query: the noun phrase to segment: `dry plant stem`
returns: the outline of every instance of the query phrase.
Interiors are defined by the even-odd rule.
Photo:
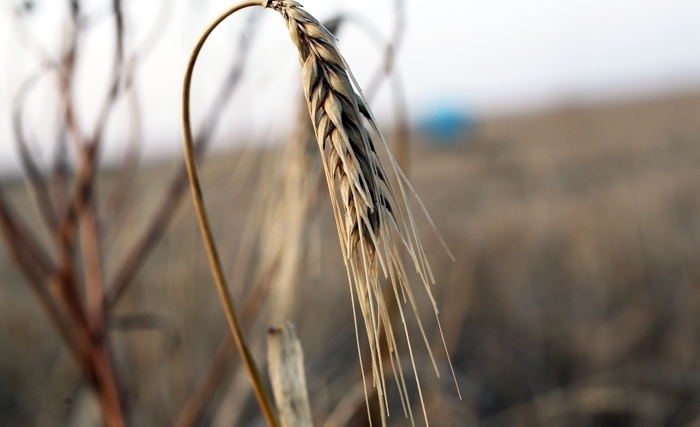
[[[94,186],[95,167],[97,162],[96,153],[97,145],[90,144],[84,148],[82,166],[78,173],[78,180],[76,208],[80,245],[84,266],[86,289],[86,297],[89,326],[92,334],[98,334],[104,329],[103,291],[99,241],[96,213]]]
[[[110,427],[115,427],[126,426],[119,388],[116,382],[116,378],[106,344],[104,340],[100,340],[99,342],[94,344],[91,352],[93,365],[95,369],[96,384],[100,401],[104,414],[106,425]]]
[[[189,110],[190,86],[192,74],[197,57],[204,43],[213,30],[225,19],[232,14],[244,8],[255,6],[265,6],[266,2],[251,2],[241,3],[231,8],[219,16],[205,29],[195,46],[188,62],[183,85],[182,106],[185,158],[196,212],[210,264],[215,281],[234,340],[245,365],[252,383],[255,395],[268,426],[279,426],[271,401],[264,388],[259,370],[244,340],[231,295],[228,289],[213,239],[211,229],[204,205],[198,173],[196,169]]]
[[[71,303],[73,292],[66,293],[65,289],[75,289],[75,282],[66,283],[54,274],[52,266],[41,265],[47,261],[32,253],[39,249],[28,249],[33,245],[31,235],[25,232],[23,224],[15,220],[0,192],[0,217],[11,251],[30,284],[35,291],[61,335],[83,369],[87,379],[96,390],[102,405],[107,426],[118,427],[125,425],[118,388],[108,355],[103,335],[89,336],[87,327],[80,322],[81,314],[75,312],[75,303]],[[57,279],[60,289],[58,294],[51,294],[52,285]],[[65,302],[64,310],[58,305],[61,299]],[[69,320],[72,316],[78,323],[74,324]]]
[[[66,323],[59,310],[52,298],[49,291],[44,285],[43,279],[49,273],[50,265],[41,265],[47,263],[47,259],[43,259],[45,255],[36,256],[33,252],[41,251],[41,248],[34,250],[28,249],[33,239],[26,234],[24,225],[16,221],[15,216],[9,207],[1,187],[0,188],[0,222],[12,256],[27,278],[30,284],[44,306],[50,317],[59,330],[59,332],[74,352],[78,350],[70,327]]]
[[[87,347],[85,340],[81,335],[81,330],[72,327],[71,318],[80,325],[84,317],[78,301],[77,303],[77,311],[73,309],[77,301],[76,292],[65,292],[66,287],[61,285],[61,281],[51,260],[28,228],[12,211],[0,187],[0,221],[9,247],[12,255],[47,311],[49,315],[67,344],[76,357],[81,362],[86,359],[81,355]]]
[[[98,391],[107,425],[112,426],[125,426],[125,421],[119,388],[107,345],[105,326],[104,286],[102,276],[100,241],[97,218],[95,194],[94,190],[99,146],[99,139],[86,142],[82,152],[82,164],[78,171],[75,202],[81,251],[85,270],[86,298],[89,331],[90,331],[93,361],[97,382]],[[112,96],[116,97],[116,92]]]
[[[268,347],[268,367],[276,404],[279,412],[282,427],[309,427],[313,426],[306,382],[302,347],[296,335],[295,329],[292,323],[287,322],[284,326],[269,328],[267,341]]]
[[[93,139],[83,140],[74,112],[73,97],[70,88],[73,81],[75,57],[75,44],[71,50],[70,71],[64,85],[64,97],[66,105],[66,122],[73,135],[75,143],[80,154],[80,162],[76,178],[73,200],[69,206],[69,213],[66,219],[66,224],[71,230],[76,223],[84,269],[86,297],[87,331],[89,336],[91,365],[88,377],[92,376],[101,404],[106,424],[111,427],[126,426],[124,411],[120,390],[108,347],[105,326],[104,295],[104,287],[102,279],[101,255],[95,196],[94,190],[98,156],[102,134],[101,121],[99,121]],[[111,89],[102,114],[106,117],[118,94],[118,87],[116,82]],[[118,75],[122,64],[121,52],[118,48],[113,74]],[[72,15],[75,23],[80,15],[80,4],[72,3]],[[123,33],[117,24],[117,45],[121,46]],[[120,21],[121,11],[115,10],[116,20]],[[72,262],[68,262],[70,272],[73,268]],[[71,257],[71,251],[67,251],[65,257]],[[68,243],[65,249],[70,249],[72,244]],[[120,6],[117,0],[113,5]],[[74,280],[71,287],[76,288]]]
[[[56,235],[59,254],[59,261],[58,266],[60,274],[58,285],[71,313],[80,327],[87,331],[87,316],[83,307],[81,297],[77,288],[74,262],[75,234],[77,219],[77,213],[73,199],[69,194],[69,185],[68,172],[64,171],[66,176],[58,175],[54,183],[58,187],[57,191],[63,198],[59,204],[59,221]],[[79,14],[79,5],[75,2],[71,7],[71,15],[74,25],[70,33],[68,47],[60,62],[59,69],[60,78],[59,83],[60,94],[63,105],[63,119],[66,129],[79,153],[84,145],[75,114],[72,101],[72,83],[74,75],[78,43],[77,18]]]
[[[120,93],[120,83],[124,60],[124,19],[121,7],[121,0],[112,0],[112,7],[115,18],[116,43],[115,58],[113,68],[113,82],[102,108],[93,137],[85,143],[82,153],[82,162],[77,179],[76,207],[77,205],[80,238],[85,272],[87,305],[91,331],[95,335],[104,334],[105,311],[104,296],[104,286],[102,276],[100,241],[97,220],[97,209],[96,194],[94,190],[98,156],[104,127]]]
[[[51,59],[30,36],[24,25],[18,27],[26,45],[38,52],[44,63],[40,71],[57,71],[60,97],[62,104],[62,123],[53,168],[49,173],[42,171],[32,154],[22,127],[22,108],[27,94],[41,74],[33,76],[26,80],[16,98],[13,121],[19,151],[43,221],[55,239],[58,255],[56,265],[21,219],[13,215],[6,200],[0,195],[0,219],[12,254],[72,353],[80,364],[86,381],[97,392],[107,426],[120,427],[126,424],[117,376],[112,363],[107,337],[106,317],[99,228],[95,185],[98,163],[98,155],[105,127],[121,94],[131,86],[138,55],[134,54],[129,63],[124,58],[124,16],[122,12],[122,0],[111,0],[116,32],[116,46],[111,85],[100,110],[94,132],[85,137],[74,109],[74,89],[78,42],[85,29],[81,23],[81,1],[68,0],[67,4],[72,25],[68,27],[66,47],[58,60]],[[78,171],[75,175],[69,168],[67,145],[69,141],[79,157]],[[82,264],[84,275],[76,274],[76,267]],[[84,284],[85,298],[81,293]]]
[[[77,19],[80,13],[80,4],[74,1],[70,6],[73,25],[69,48],[58,66],[61,98],[63,102],[64,123],[81,158],[81,163],[72,200],[67,200],[55,222],[45,213],[44,219],[50,229],[54,230],[59,251],[59,262],[57,268],[40,276],[24,267],[23,269],[30,283],[46,287],[52,305],[45,304],[60,333],[80,364],[88,382],[95,390],[101,403],[106,424],[111,427],[125,426],[125,422],[119,389],[107,346],[105,334],[100,261],[99,256],[99,240],[93,190],[96,165],[98,141],[84,141],[73,108],[72,86],[78,36]],[[79,289],[78,277],[74,274],[75,258],[74,243],[76,230],[80,236],[87,291],[87,309],[84,308]],[[19,143],[25,145],[23,157],[27,157],[26,143],[23,139],[21,129],[21,117],[15,118]],[[22,243],[13,245],[22,251],[21,246],[32,246],[30,237],[24,235]],[[67,187],[68,180],[60,180]]]

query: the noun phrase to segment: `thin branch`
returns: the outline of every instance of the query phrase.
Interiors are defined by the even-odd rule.
[[[11,210],[0,185],[0,223],[7,245],[16,264],[22,272],[66,344],[79,362],[85,369],[86,347],[85,338],[81,338],[80,329],[75,329],[70,320],[70,313],[64,313],[58,304],[62,294],[52,295],[51,288],[47,288],[46,283],[54,282],[56,277],[55,267],[43,264],[48,261],[36,257],[33,238],[26,227]]]
[[[17,264],[25,273],[40,299],[47,307],[49,312],[53,313],[57,312],[49,294],[43,284],[43,278],[51,275],[53,269],[47,256],[37,249],[32,247],[36,244],[25,225],[20,222],[12,211],[6,199],[1,185],[0,188],[0,222],[7,244]]]
[[[113,83],[107,98],[103,106],[97,128],[94,135],[83,148],[77,180],[76,206],[78,211],[79,232],[84,264],[88,314],[92,331],[96,333],[104,330],[104,288],[102,274],[100,241],[97,221],[97,203],[94,188],[98,162],[98,154],[104,127],[108,117],[119,95],[119,80],[124,61],[124,22],[121,4],[121,0],[112,0],[112,7],[115,20],[116,41],[115,52],[115,60],[113,68]]]
[[[68,320],[68,315],[62,314],[62,310],[53,302],[49,294],[45,289],[43,280],[26,260],[22,253],[21,240],[14,240],[18,238],[13,235],[12,229],[8,227],[6,212],[3,208],[2,223],[3,230],[10,243],[11,251],[28,281],[39,297],[40,301],[45,308],[56,328],[83,371],[86,379],[97,390],[102,401],[108,426],[117,427],[124,425],[121,415],[121,410],[113,405],[116,387],[110,387],[109,382],[113,377],[106,353],[103,346],[92,347],[86,334],[87,329],[73,326]],[[47,281],[52,282],[56,278],[51,278]]]
[[[80,245],[84,267],[86,291],[86,300],[89,324],[93,333],[101,333],[104,329],[105,314],[104,305],[104,292],[100,240],[97,219],[95,201],[91,200],[94,194],[92,190],[85,189],[86,193],[85,197],[78,209]]]
[[[3,224],[17,241],[21,243],[21,250],[27,254],[30,258],[32,268],[37,270],[41,275],[47,276],[52,274],[57,270],[51,258],[31,231],[27,225],[12,212],[10,206],[5,197],[0,186],[0,219]]]

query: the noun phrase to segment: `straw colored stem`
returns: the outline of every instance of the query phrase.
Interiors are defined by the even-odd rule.
[[[192,52],[188,62],[183,85],[182,102],[182,114],[185,157],[195,209],[214,278],[234,340],[245,365],[253,386],[255,395],[268,426],[273,427],[279,426],[271,401],[264,388],[258,368],[244,340],[232,299],[226,282],[213,239],[210,225],[204,204],[199,178],[194,159],[194,148],[191,127],[189,107],[191,78],[196,60],[203,45],[210,34],[225,18],[242,9],[253,6],[266,6],[267,1],[249,1],[240,3],[227,10],[217,17],[204,31],[198,40]]]
[[[296,335],[294,325],[288,321],[285,325],[270,328],[268,332],[268,367],[275,399],[283,427],[313,427],[305,375],[303,353],[301,345]]]

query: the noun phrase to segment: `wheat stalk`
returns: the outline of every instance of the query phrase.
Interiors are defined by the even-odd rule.
[[[234,341],[245,366],[252,384],[255,395],[268,427],[279,427],[279,422],[273,409],[272,404],[263,384],[258,367],[243,336],[238,318],[233,302],[223,271],[204,203],[198,172],[196,167],[190,115],[190,92],[192,75],[197,58],[205,42],[214,29],[225,19],[237,11],[252,6],[264,6],[264,3],[256,1],[246,1],[233,6],[220,15],[203,31],[191,53],[188,61],[183,83],[182,100],[182,118],[184,155],[195,209],[200,229],[214,279]]]
[[[389,279],[396,299],[410,303],[435,370],[439,374],[420,319],[412,290],[409,284],[399,251],[401,244],[405,247],[433,305],[436,317],[438,312],[430,287],[434,279],[420,241],[406,191],[415,192],[392,156],[371,112],[347,64],[336,47],[333,35],[297,3],[290,0],[261,0],[241,3],[225,11],[208,26],[198,40],[188,62],[183,88],[183,121],[185,156],[197,215],[213,273],[235,341],[248,369],[261,408],[269,425],[276,425],[276,419],[260,381],[258,370],[242,337],[232,300],[225,281],[206,213],[193,154],[189,106],[190,84],[195,61],[204,43],[215,27],[230,15],[243,8],[258,5],[276,10],[285,19],[293,42],[298,49],[304,92],[324,168],[349,281],[359,353],[360,349],[355,298],[366,328],[371,354],[373,385],[377,388],[382,424],[386,424],[388,410],[380,341],[383,336],[390,354],[391,369],[397,381],[405,414],[413,420],[394,334],[379,280],[379,272]],[[389,160],[400,191],[397,195],[378,156],[370,129],[378,136]],[[426,425],[429,425],[403,309],[399,302],[398,306],[403,325]],[[420,199],[415,196],[433,229],[437,232]]]

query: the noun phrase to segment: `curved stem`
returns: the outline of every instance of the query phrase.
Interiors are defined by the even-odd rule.
[[[182,97],[182,121],[183,125],[185,158],[195,209],[211,269],[234,340],[248,372],[254,391],[257,400],[268,426],[273,427],[278,427],[279,424],[270,399],[264,388],[258,368],[244,340],[231,295],[226,282],[213,238],[203,199],[198,173],[196,168],[189,110],[191,78],[196,60],[207,38],[218,25],[229,16],[242,9],[253,6],[267,6],[268,0],[246,1],[232,7],[221,14],[206,28],[198,40],[189,59],[184,79]]]

